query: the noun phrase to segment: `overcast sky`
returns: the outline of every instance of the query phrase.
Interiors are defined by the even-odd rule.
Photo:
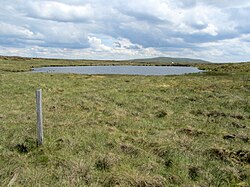
[[[46,1],[42,0],[0,0],[0,55],[12,55],[38,57],[95,59],[126,59],[141,58],[161,56],[182,57],[199,58],[216,62],[239,61],[250,61],[250,0],[137,0],[50,0]]]

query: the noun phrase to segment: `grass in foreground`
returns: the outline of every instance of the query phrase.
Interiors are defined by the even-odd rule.
[[[0,186],[140,186],[248,186],[250,182],[250,86],[250,63],[219,65],[198,65],[212,71],[204,74],[176,76],[104,76],[64,74],[49,74],[22,72],[18,71],[41,65],[59,65],[63,63],[51,60],[31,60],[27,63],[10,59],[0,59],[0,66],[0,103]],[[45,138],[44,146],[36,147],[36,130],[35,91],[38,87],[43,89],[44,134]],[[70,65],[88,64],[89,62],[76,62]],[[67,61],[62,64],[67,65]]]

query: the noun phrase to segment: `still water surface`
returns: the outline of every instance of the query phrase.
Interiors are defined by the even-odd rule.
[[[195,67],[172,66],[68,66],[66,67],[49,67],[35,68],[34,67],[33,72],[56,73],[65,73],[86,74],[112,74],[131,75],[178,75],[191,73],[195,73],[202,72],[202,71]]]

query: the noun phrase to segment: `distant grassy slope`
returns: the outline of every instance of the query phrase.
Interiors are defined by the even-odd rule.
[[[211,62],[209,62],[204,60],[198,59],[184,58],[180,58],[164,57],[156,57],[158,58],[153,58],[137,59],[132,60],[130,61],[137,62],[144,62],[161,63],[173,63],[171,62],[178,63],[201,63],[206,64]]]
[[[114,61],[110,60],[111,61],[91,60],[78,60],[58,59],[53,59],[33,58],[18,57],[8,56],[0,56],[0,71],[11,72],[20,72],[29,71],[33,68],[35,67],[52,66],[77,66],[96,65],[119,65],[122,64],[118,61]],[[126,62],[121,63],[125,65],[128,64],[134,64],[132,63]]]

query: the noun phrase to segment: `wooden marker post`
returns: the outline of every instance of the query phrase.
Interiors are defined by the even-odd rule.
[[[37,120],[37,131],[38,141],[38,145],[42,145],[43,143],[43,128],[42,113],[42,90],[40,89],[36,91],[36,104]]]

